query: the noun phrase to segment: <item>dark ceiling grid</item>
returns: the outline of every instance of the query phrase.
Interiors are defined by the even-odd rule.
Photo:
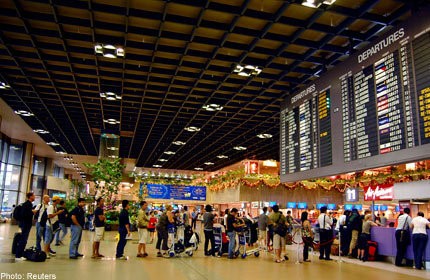
[[[64,33],[62,25],[59,23],[58,18],[57,8],[54,5],[52,0],[50,0],[49,3],[51,7],[54,18],[57,25],[60,39],[61,39],[63,48],[66,56],[70,71],[73,81],[76,93],[79,100],[80,105],[88,131],[88,133],[92,141],[93,146],[95,151],[89,154],[97,153],[98,149],[97,145],[95,144],[95,140],[89,123],[85,108],[84,107],[81,96],[81,93],[79,89],[75,74],[75,70],[72,64],[70,57],[68,48],[66,42],[64,38]]]
[[[214,59],[218,52],[220,48],[224,46],[228,36],[234,28],[237,22],[240,18],[245,12],[249,4],[250,0],[245,0],[241,7],[240,12],[232,21],[230,25],[229,30],[225,32],[220,41],[219,45],[216,46],[207,60],[205,66],[200,73],[199,77],[191,89],[184,102],[177,112],[173,120],[175,120],[189,97],[191,97],[194,90],[211,64],[212,60]],[[172,121],[161,137],[160,141],[158,142],[156,147],[154,148],[149,157],[148,156],[142,166],[146,166],[151,158],[158,145],[165,136],[174,122]],[[205,103],[207,103],[215,94],[223,84],[229,77],[229,73],[224,75],[223,80],[218,82],[218,86],[212,93],[208,98],[207,96]],[[191,35],[190,40],[187,44],[184,51],[184,57],[188,50],[189,44],[195,36],[195,32],[196,28],[193,28]],[[187,127],[191,123],[202,109],[201,105],[198,109],[197,113],[195,113],[189,122],[184,126]],[[179,137],[183,132],[183,126],[179,132],[175,137],[173,141],[177,141]],[[206,9],[202,9],[196,24],[200,23],[203,16],[203,11]],[[169,150],[172,144],[170,142],[167,146],[166,150]],[[140,154],[137,158],[137,163],[140,164]],[[179,146],[177,151],[180,151],[183,146]],[[179,68],[179,66],[176,70],[176,74]],[[217,111],[213,113],[216,115]],[[206,5],[209,3],[207,0]],[[170,166],[173,164],[167,164]]]
[[[252,1],[237,3],[210,1],[169,1],[163,6],[182,4],[181,9],[195,6],[195,13],[184,13],[162,10],[162,4],[147,9],[145,5],[129,6],[131,2],[126,5],[96,0],[81,1],[35,0],[19,2],[25,4],[26,19],[37,22],[31,30],[46,61],[52,74],[50,87],[35,54],[27,40],[21,39],[25,32],[18,21],[13,6],[5,1],[5,7],[1,13],[2,19],[9,17],[2,28],[3,37],[12,43],[14,54],[23,64],[17,64],[21,74],[11,65],[12,54],[0,49],[1,71],[10,69],[5,78],[14,87],[16,98],[6,92],[5,101],[12,105],[21,102],[39,112],[51,103],[57,89],[63,98],[64,104],[70,115],[78,109],[84,114],[75,130],[82,135],[89,154],[98,136],[97,129],[105,123],[94,120],[94,112],[118,114],[121,121],[121,133],[130,136],[122,138],[120,155],[136,158],[139,149],[149,165],[156,162],[162,152],[172,148],[170,139],[188,140],[195,154],[181,152],[184,146],[175,147],[177,154],[168,158],[172,168],[195,167],[193,160],[216,162],[206,170],[214,170],[249,156],[263,157],[273,155],[278,158],[278,126],[280,99],[315,77],[315,73],[337,63],[346,56],[351,46],[341,45],[342,37],[352,38],[352,45],[360,49],[380,34],[374,34],[389,25],[397,23],[415,1],[387,0],[370,12],[371,6],[382,1],[363,1],[351,8],[344,7],[348,2],[341,0],[338,5],[326,6],[313,10],[299,6],[297,1],[284,1],[284,5],[295,3],[294,9],[305,9],[309,16],[318,17],[318,11],[334,13],[335,27],[326,20],[315,22],[308,18],[292,17],[290,13],[280,17],[278,22],[296,29],[296,33],[285,35],[270,28],[277,9],[261,10],[254,5],[241,12],[241,5]],[[94,56],[94,49],[88,47],[88,43],[121,43],[120,39],[130,50],[121,61]],[[243,79],[231,74],[231,65],[241,62],[265,67],[257,79]],[[120,105],[118,101],[104,103],[99,96],[101,89],[95,91],[94,84],[99,87],[105,85],[121,86],[123,98]],[[232,26],[233,18],[241,15],[266,21],[266,25],[256,28],[245,25]],[[230,150],[237,140],[250,150],[231,154],[230,159],[213,161],[218,151]],[[50,125],[51,120],[39,119],[43,127],[60,129],[67,117],[52,112],[58,123]],[[217,103],[226,106],[223,112],[203,112],[201,103]],[[234,35],[243,34],[247,39],[229,40],[213,35],[227,30]],[[322,39],[315,42],[298,32],[306,29],[318,32]],[[128,16],[152,20],[151,25],[128,23]],[[349,30],[348,26],[361,18],[366,32],[360,32],[357,28]],[[185,123],[202,127],[201,131],[194,134],[183,130]],[[64,132],[59,141],[68,152],[71,142]],[[255,134],[264,132],[275,135],[273,139],[257,140]],[[156,29],[156,25],[167,21],[172,29]],[[212,29],[214,33],[195,33],[197,27]],[[27,85],[34,86],[41,92],[26,93]],[[140,43],[135,36],[150,36],[147,42]],[[215,12],[222,12],[226,17],[215,21]],[[91,18],[77,16],[86,10],[91,13]],[[38,118],[24,118],[33,127]],[[70,101],[77,92],[80,96],[79,103]],[[255,45],[261,39],[273,40],[273,44],[269,42]],[[293,42],[303,50],[288,48]],[[58,13],[51,15],[53,6],[59,7]],[[211,16],[202,16],[204,10],[211,10]],[[107,20],[110,14],[123,20]],[[285,64],[274,58],[293,60]],[[50,6],[37,10],[37,3]],[[175,40],[179,43],[170,45],[168,40]],[[202,49],[196,48],[195,43],[204,45]],[[133,39],[127,40],[129,33],[134,35]],[[131,119],[131,112],[139,115]],[[209,136],[208,128],[215,131]],[[78,29],[88,29],[81,34]],[[48,102],[42,106],[37,102]],[[86,136],[90,127],[90,137]],[[222,45],[224,52],[219,52]]]
[[[65,106],[61,96],[58,91],[53,78],[50,73],[42,56],[39,48],[36,43],[36,39],[31,32],[31,28],[24,16],[23,12],[20,5],[17,0],[14,0],[14,4],[17,12],[17,16],[19,17],[23,24],[27,35],[31,38],[31,42],[32,46],[36,52],[38,58],[45,72],[60,103],[63,110],[67,117],[68,121],[73,128],[73,132],[68,134],[66,137],[72,137],[72,141],[74,139],[78,140],[81,145],[82,150],[78,149],[78,153],[88,154],[87,149],[82,140],[80,135],[79,135],[66,107]],[[53,109],[53,108],[48,108],[49,111]]]

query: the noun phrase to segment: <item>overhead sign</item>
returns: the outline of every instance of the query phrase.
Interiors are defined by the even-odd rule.
[[[147,185],[148,198],[159,199],[164,199],[185,200],[189,200],[206,201],[206,186],[195,186],[173,185],[151,184]]]
[[[359,201],[359,195],[358,188],[347,188],[345,192],[346,198],[345,196],[345,201],[348,202],[355,202]]]
[[[364,199],[365,201],[384,200],[393,200],[394,198],[394,185],[392,184],[378,184],[380,185],[372,186],[368,186],[364,187]]]
[[[245,174],[257,174],[259,173],[258,166],[258,161],[247,161],[245,164]]]

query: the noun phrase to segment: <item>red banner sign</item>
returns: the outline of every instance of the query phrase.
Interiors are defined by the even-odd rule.
[[[245,174],[259,174],[258,165],[258,161],[247,161],[245,164]]]
[[[375,186],[365,186],[364,189],[364,200],[366,201],[381,200],[393,200],[394,198],[394,185],[392,184],[379,184]]]

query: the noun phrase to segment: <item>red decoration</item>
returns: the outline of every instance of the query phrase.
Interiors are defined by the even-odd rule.
[[[383,200],[393,200],[394,198],[394,185],[391,183],[380,184],[376,184],[372,181],[370,185],[366,186],[364,186],[364,201]]]

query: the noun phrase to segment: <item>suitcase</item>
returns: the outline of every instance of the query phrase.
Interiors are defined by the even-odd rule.
[[[16,254],[18,246],[18,244],[21,238],[21,232],[16,232],[18,233],[15,233],[12,244],[12,254]]]
[[[378,243],[374,241],[368,241],[367,244],[367,260],[370,261],[375,261],[377,257],[377,255]]]
[[[39,262],[44,262],[46,259],[46,253],[42,251],[37,249],[34,247],[30,247],[24,251],[23,255],[28,261]]]

